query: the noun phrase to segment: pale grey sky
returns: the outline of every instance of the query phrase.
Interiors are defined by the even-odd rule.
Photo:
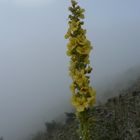
[[[64,35],[67,30],[67,22],[68,12],[67,8],[69,4],[69,0],[23,0],[0,0],[0,136],[3,135],[6,140],[22,140],[23,135],[25,136],[42,128],[46,120],[51,120],[60,113],[66,112],[70,105],[69,99],[70,97],[69,85],[71,81],[68,75],[68,65],[69,59],[65,54],[67,40],[64,39]],[[94,83],[95,87],[99,84],[103,77],[114,75],[140,63],[140,7],[139,9],[140,1],[138,0],[84,0],[86,1],[79,0],[80,5],[86,9],[85,27],[87,30],[89,39],[92,43],[94,47],[91,57],[94,72],[92,74],[92,83]]]

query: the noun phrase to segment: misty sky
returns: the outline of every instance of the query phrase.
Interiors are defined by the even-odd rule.
[[[64,39],[64,34],[67,32],[68,12],[67,8],[69,4],[69,0],[0,0],[0,136],[4,136],[5,140],[25,140],[24,136],[26,136],[44,127],[44,122],[54,118],[61,113],[66,112],[70,105],[69,99],[70,97],[69,85],[71,81],[68,75],[68,66],[69,59],[65,53],[67,40]],[[96,86],[105,77],[109,77],[136,65],[140,64],[140,0],[79,0],[81,6],[85,8],[86,10],[85,28],[87,29],[89,40],[93,43],[94,49],[91,55],[91,59],[94,72],[92,74],[92,84]]]

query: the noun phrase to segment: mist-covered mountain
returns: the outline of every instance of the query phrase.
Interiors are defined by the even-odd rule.
[[[107,100],[109,98],[117,95],[122,91],[126,89],[132,85],[137,79],[140,75],[140,65],[135,65],[137,66],[134,66],[130,68],[123,72],[121,72],[117,74],[112,76],[112,75],[102,78],[96,85],[97,95],[97,99],[98,101],[96,102],[103,102]]]
[[[98,104],[98,105],[89,111],[89,120],[90,128],[91,136],[91,140],[140,140],[140,66],[138,66],[130,69],[116,77],[113,77],[109,82],[104,85],[104,89],[106,86],[106,92],[103,97],[106,98],[103,103]],[[44,132],[39,132],[29,139],[32,140],[80,140],[77,132],[78,124],[74,113],[66,113],[66,118],[64,123],[64,121],[62,122],[54,120],[54,121],[45,123],[46,129]],[[107,88],[108,84],[110,86]]]
[[[139,105],[140,101],[139,97],[140,85],[140,80],[137,79],[140,77],[140,65],[137,65],[123,72],[121,72],[113,76],[102,78],[101,81],[97,82],[95,87],[97,91],[97,107],[92,110],[89,113],[91,117],[96,116],[97,119],[96,126],[91,124],[91,133],[97,132],[95,133],[98,134],[106,134],[110,135],[108,136],[103,135],[103,137],[107,137],[107,140],[109,140],[109,136],[115,137],[114,138],[114,139],[120,135],[120,130],[124,129],[124,128],[118,126],[120,120],[122,124],[126,131],[130,131],[132,130],[127,130],[128,126],[126,126],[130,123],[130,127],[134,128],[132,134],[137,135],[138,135],[137,131],[139,132],[139,123],[140,113],[139,109],[140,107]],[[65,101],[61,103],[61,106],[58,106],[56,110],[52,110],[55,112],[53,116],[52,114],[52,119],[44,119],[41,124],[38,122],[34,122],[34,124],[38,124],[30,127],[30,129],[37,130],[32,132],[35,132],[40,130],[40,132],[36,133],[32,133],[30,132],[28,133],[32,135],[27,136],[27,132],[25,135],[26,136],[21,139],[26,140],[78,140],[79,136],[75,133],[78,127],[78,123],[75,119],[75,115],[71,112],[74,112],[72,107],[70,106],[70,102]],[[41,111],[44,113],[39,112],[38,115],[38,119],[43,119],[39,116],[47,115],[45,116],[50,115],[49,113],[52,113],[50,109],[50,112],[46,112],[48,113]],[[57,113],[63,108],[68,111],[65,115],[65,111],[60,111],[64,113]],[[5,135],[1,132],[0,136],[4,136],[0,138],[0,139],[5,140],[5,139]],[[133,117],[134,118],[130,118],[132,124],[129,121],[129,117],[130,113]],[[115,120],[115,116],[121,117],[121,119],[119,120]],[[21,132],[24,136],[25,131],[22,130]],[[116,108],[117,114],[118,115],[114,114],[115,110]],[[100,137],[98,140],[105,140]],[[117,126],[114,126],[113,122],[115,122]],[[29,120],[28,122],[26,125],[31,123]],[[128,140],[126,139],[117,139],[120,140]],[[129,140],[133,140],[131,136]],[[123,114],[124,110],[126,111],[125,114]],[[126,121],[122,120],[124,117]],[[135,119],[138,122],[134,122]],[[116,130],[118,134],[116,135]],[[138,139],[133,139],[136,140],[140,140]],[[138,126],[134,126],[137,124]],[[109,126],[109,128],[105,128]],[[135,95],[134,97],[132,96]]]

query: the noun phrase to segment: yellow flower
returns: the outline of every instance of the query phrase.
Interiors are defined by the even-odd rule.
[[[87,55],[84,59],[84,61],[86,64],[90,64],[89,55]]]
[[[89,46],[81,46],[83,47],[79,46],[76,48],[76,50],[79,54],[86,55],[90,53],[91,49]]]
[[[84,70],[79,71],[75,70],[75,75],[73,75],[73,79],[80,87],[84,84],[82,83],[87,83],[88,81],[88,80],[84,73]]]
[[[87,41],[85,36],[81,35],[77,37],[77,43],[80,45],[85,45]]]
[[[75,86],[73,82],[70,86],[70,88],[73,94],[75,94]]]
[[[77,106],[77,111],[79,112],[83,112],[85,109],[86,108],[82,105],[78,105],[80,106]]]
[[[83,111],[90,106],[88,104],[85,97],[79,97],[73,96],[72,99],[72,103],[76,108],[78,112],[82,112]]]
[[[70,24],[69,22],[70,29],[73,33],[75,31],[78,30],[79,22],[77,22],[73,20],[72,20]]]
[[[96,90],[94,88],[90,87],[89,89],[89,93],[91,97],[95,97],[96,93]]]
[[[83,87],[80,89],[80,93],[83,94],[87,94],[89,90],[89,88],[87,87]]]

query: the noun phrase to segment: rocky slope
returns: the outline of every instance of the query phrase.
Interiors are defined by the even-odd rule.
[[[88,121],[90,126],[91,140],[140,140],[140,77],[137,81],[126,90],[122,91],[121,92],[118,96],[108,99],[108,100],[105,104],[101,104],[97,106],[93,109],[89,111],[89,117]],[[46,132],[39,135],[37,135],[31,140],[80,140],[80,139],[77,132],[78,124],[77,120],[75,119],[75,115],[72,113],[68,113],[66,114],[67,118],[65,124],[55,122],[55,121],[47,123],[46,124],[46,128],[47,128]]]

